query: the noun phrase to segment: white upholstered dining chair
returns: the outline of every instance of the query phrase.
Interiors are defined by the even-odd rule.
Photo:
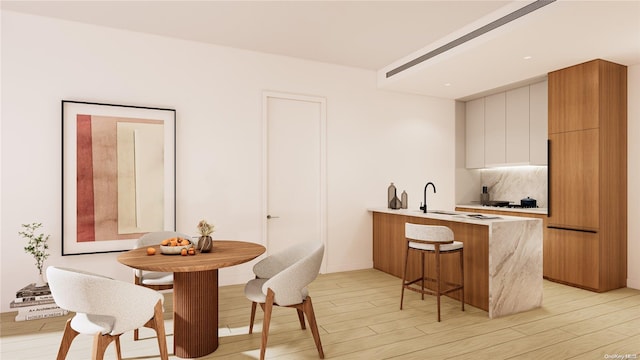
[[[72,269],[49,266],[47,270],[47,277],[54,300],[59,307],[76,313],[74,317],[67,320],[56,360],[64,360],[75,337],[80,334],[94,335],[92,360],[103,360],[105,350],[111,342],[115,342],[117,359],[121,359],[120,342],[119,338],[122,333],[142,327],[148,327],[156,330],[161,360],[168,360],[168,356],[163,315],[163,295],[155,291],[126,282],[116,280],[99,275]]]
[[[173,285],[173,273],[169,272],[153,272],[134,269],[134,283],[140,285],[156,290],[163,290],[172,289]],[[185,238],[193,241],[189,235],[171,231],[160,231],[147,233],[140,237],[134,244],[134,249],[138,248],[147,247],[160,244],[162,240],[175,237]]]
[[[273,306],[291,307],[296,309],[302,329],[306,329],[304,317],[306,315],[320,358],[325,358],[321,343],[314,311],[307,287],[318,276],[324,253],[324,245],[319,242],[305,242],[291,247],[281,252],[272,255],[258,262],[254,267],[255,279],[249,281],[245,287],[245,295],[252,303],[249,333],[252,333],[257,303],[261,306],[264,312],[260,358],[264,360],[272,310]]]
[[[460,291],[460,295],[462,310],[464,312],[464,280],[463,243],[458,241],[454,241],[454,233],[449,227],[443,226],[414,224],[410,223],[405,223],[405,235],[407,246],[402,286],[400,310],[403,308],[404,290],[406,289],[421,293],[422,299],[424,299],[424,294],[434,295],[437,299],[437,319],[439,323],[441,319],[440,308],[440,297],[451,292]],[[442,289],[441,264],[441,255],[448,253],[459,253],[459,266],[460,278],[459,283],[455,284],[451,283],[446,283],[447,289]],[[420,254],[421,258],[421,277],[412,280],[407,279],[408,274],[408,265],[410,252],[416,252]],[[435,278],[425,277],[425,254],[433,255],[435,263]],[[435,282],[435,289],[431,289],[425,286],[425,281]],[[413,285],[418,282],[422,283],[419,289]]]
[[[134,269],[134,283],[154,290],[169,290],[173,288],[173,273],[169,272],[161,272],[145,271],[138,269]],[[149,232],[140,237],[134,244],[134,249],[152,246],[160,244],[163,240],[175,237],[185,238],[193,241],[188,235],[172,231],[159,231],[157,232]],[[135,341],[139,340],[139,330],[135,329],[133,335]]]

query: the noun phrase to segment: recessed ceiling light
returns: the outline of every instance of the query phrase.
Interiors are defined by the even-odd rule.
[[[523,58],[524,60],[528,60],[532,59],[532,56],[524,56]]]
[[[450,84],[452,83],[445,83],[444,86],[448,86],[447,87],[452,85]]]

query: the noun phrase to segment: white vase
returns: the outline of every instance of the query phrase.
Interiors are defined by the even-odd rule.
[[[36,283],[36,287],[40,287],[45,286],[47,285],[47,281],[45,279],[44,273],[42,272],[40,272],[37,279]]]

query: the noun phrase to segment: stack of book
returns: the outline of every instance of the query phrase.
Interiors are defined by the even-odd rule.
[[[38,286],[34,283],[31,283],[16,292],[16,298],[10,303],[10,307],[18,310],[15,321],[33,320],[51,317],[63,316],[68,314],[67,310],[62,309],[56,305],[48,285]]]

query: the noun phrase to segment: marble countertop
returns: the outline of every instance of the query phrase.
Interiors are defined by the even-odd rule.
[[[459,204],[455,207],[466,208],[484,210],[491,210],[509,212],[523,213],[540,214],[545,215],[549,212],[547,208],[514,208],[491,206],[485,206],[477,204]]]
[[[397,215],[410,216],[450,221],[475,224],[488,226],[494,223],[503,222],[515,222],[529,219],[532,220],[539,220],[534,218],[528,218],[520,216],[512,216],[474,213],[457,211],[441,210],[434,209],[425,214],[421,210],[407,209],[397,209],[397,210],[386,208],[369,208],[368,211],[385,213]],[[436,213],[438,212],[445,212],[449,214]]]

